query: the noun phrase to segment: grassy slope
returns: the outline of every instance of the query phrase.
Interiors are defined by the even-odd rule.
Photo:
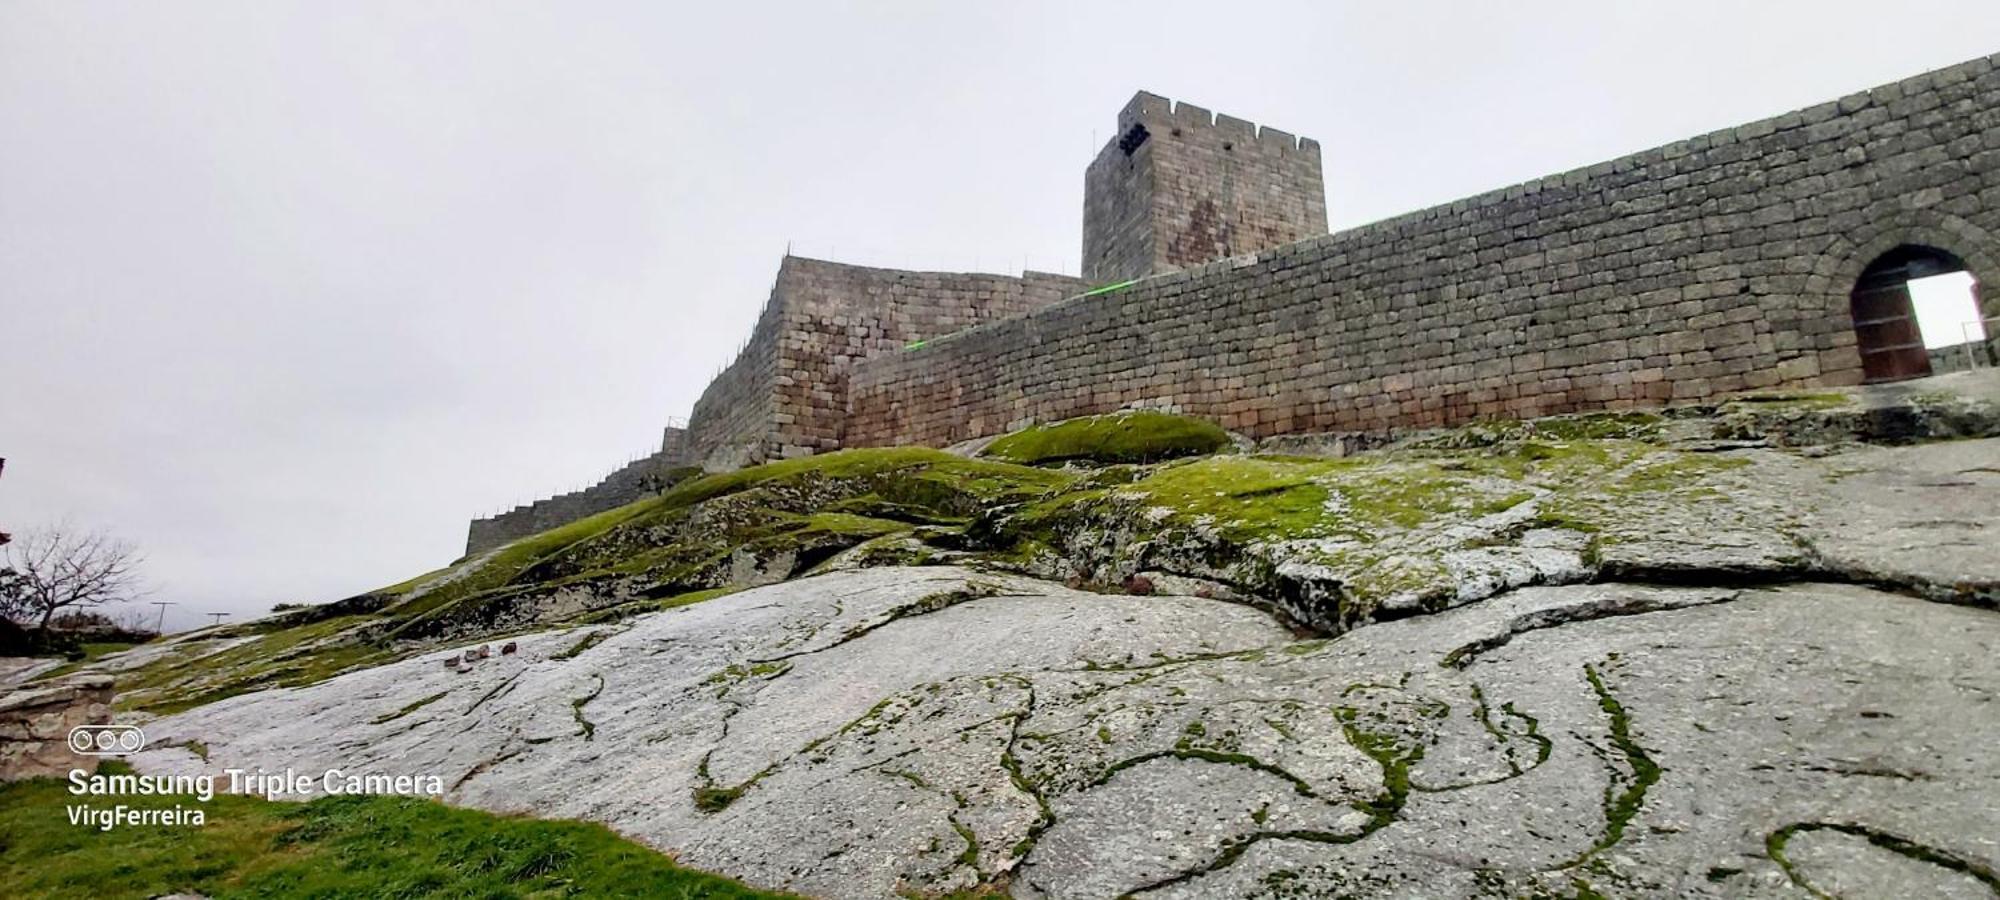
[[[987,446],[982,455],[1002,461],[1033,465],[1079,460],[1100,463],[1141,463],[1215,452],[1230,445],[1229,436],[1218,426],[1205,420],[1148,410],[1135,410],[1031,427],[997,439]]]
[[[807,545],[838,548],[926,526],[962,524],[976,508],[1037,495],[1071,480],[1063,473],[960,457],[921,447],[847,451],[784,461],[686,481],[661,494],[528,537],[493,551],[469,571],[440,570],[372,593],[377,601],[291,611],[287,618],[216,629],[215,637],[250,637],[249,642],[204,656],[202,642],[120,675],[120,706],[169,713],[252,690],[314,683],[355,667],[378,664],[421,651],[421,645],[395,642],[414,626],[511,602],[512,592],[554,584],[619,579],[655,582],[658,589],[619,609],[621,615],[667,608],[727,593],[727,585],[679,584],[675,578],[702,573],[741,546],[776,552]],[[663,542],[662,532],[686,521],[693,507],[726,498],[739,505],[726,528],[701,540]],[[800,495],[838,497],[823,508],[797,501]],[[356,640],[350,635],[360,627],[388,639]],[[573,621],[603,621],[608,610],[599,610]]]
[[[131,649],[139,644],[124,642],[84,642],[79,646],[83,657],[63,664],[40,675],[39,678],[46,679],[58,677],[68,674],[88,663],[107,655]]]
[[[220,795],[204,805],[189,797],[80,798],[71,796],[64,781],[37,780],[0,787],[0,894],[23,897],[149,897],[189,891],[215,897],[513,897],[542,896],[734,898],[775,897],[724,878],[679,867],[668,858],[593,824],[503,817],[414,798],[349,796],[322,798],[306,804],[275,803],[252,797]],[[121,825],[108,831],[69,823],[65,807],[75,801],[103,808],[121,801],[134,808],[201,808],[206,814],[204,827]]]

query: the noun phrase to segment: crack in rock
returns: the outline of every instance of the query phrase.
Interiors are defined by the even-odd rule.
[[[1612,617],[1636,615],[1733,601],[1741,596],[1742,591],[1678,592],[1636,590],[1624,593],[1602,594],[1588,603],[1534,610],[1511,617],[1498,632],[1458,646],[1444,654],[1439,664],[1445,668],[1464,669],[1480,655],[1508,644],[1516,637],[1527,632],[1558,627],[1568,624]]]

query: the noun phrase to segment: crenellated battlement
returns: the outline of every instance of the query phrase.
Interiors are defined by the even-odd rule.
[[[1140,90],[1117,115],[1118,131],[1107,145],[1107,149],[1117,146],[1134,125],[1145,125],[1150,132],[1162,129],[1182,129],[1182,137],[1213,137],[1224,141],[1253,143],[1280,154],[1308,153],[1317,158],[1319,143],[1270,126],[1260,126],[1250,121],[1210,110],[1185,101],[1176,101]]]

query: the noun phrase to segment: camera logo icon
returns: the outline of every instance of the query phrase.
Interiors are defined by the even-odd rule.
[[[143,732],[138,726],[120,725],[81,725],[71,729],[68,738],[68,744],[71,750],[80,755],[104,756],[128,754],[137,752],[145,746],[146,740]]]

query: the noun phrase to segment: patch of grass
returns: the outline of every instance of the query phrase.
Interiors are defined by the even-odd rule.
[[[603,609],[577,620],[581,624],[590,624],[614,622],[640,615],[688,606],[734,593],[740,589],[732,587],[723,587],[677,594],[666,598],[641,600]]]
[[[1005,490],[1024,482],[1050,488],[1061,481],[999,463],[965,459],[942,451],[925,448],[903,447],[896,448],[847,450],[768,463],[728,473],[710,475],[679,485],[657,499],[665,507],[686,506],[744,490],[770,481],[812,474],[827,478],[865,478],[898,473],[943,475],[962,482],[965,488],[979,494],[982,488]]]
[[[37,675],[34,680],[49,680],[66,675],[91,662],[108,655],[128,650],[139,645],[138,643],[120,642],[83,642],[78,647],[80,656]]]
[[[596,686],[588,695],[571,700],[573,718],[580,728],[579,733],[586,742],[594,740],[595,724],[585,717],[583,711],[586,706],[601,694],[605,686],[605,681],[601,675],[595,675]]]
[[[1761,409],[1784,408],[1803,409],[1825,409],[1842,407],[1855,403],[1854,398],[1844,393],[1836,392],[1777,392],[1746,394],[1730,398],[1726,404]]]
[[[551,655],[550,659],[563,660],[572,659],[611,636],[613,632],[606,630],[596,630],[587,634],[574,644],[567,648]]]
[[[1413,439],[1404,445],[1409,448],[1461,450],[1531,441],[1576,442],[1611,440],[1649,440],[1657,436],[1664,419],[1656,413],[1627,411],[1575,414],[1528,420],[1494,420],[1479,422]]]
[[[787,662],[767,662],[749,664],[732,664],[712,674],[709,678],[705,679],[704,684],[723,685],[739,683],[751,678],[770,679],[789,671],[791,665]]]
[[[1446,515],[1477,517],[1503,511],[1534,496],[1514,484],[1488,485],[1427,463],[1377,466],[1370,470],[1345,472],[1328,480],[1330,488],[1339,494],[1329,518],[1338,525],[1338,531],[1359,539],[1372,539],[1388,528],[1413,529]]]
[[[1449,468],[1425,459],[1366,457],[1315,461],[1259,458],[1215,457],[1167,467],[1132,486],[1148,494],[1153,502],[1190,518],[1207,517],[1224,537],[1235,540],[1280,539],[1340,536],[1364,541],[1379,538],[1385,531],[1414,529],[1445,515],[1476,517],[1508,509],[1533,496],[1516,483],[1494,483],[1474,468]]]
[[[1644,493],[1691,489],[1702,489],[1702,482],[1710,476],[1745,467],[1751,464],[1748,459],[1710,454],[1686,454],[1645,464],[1627,472],[1609,487],[1613,492],[1635,492]]]
[[[399,583],[370,592],[378,594],[392,594],[399,595],[406,594],[434,578],[448,573],[452,568],[448,566],[425,573]]]
[[[966,845],[958,858],[958,863],[971,869],[977,867],[979,851],[979,845],[976,834],[967,826],[960,822],[955,818],[951,818],[950,823]]]
[[[1603,805],[1606,822],[1605,831],[1593,846],[1567,865],[1574,866],[1619,843],[1631,822],[1642,808],[1648,790],[1660,777],[1663,771],[1632,733],[1632,723],[1629,713],[1607,686],[1597,666],[1586,665],[1584,669],[1588,682],[1598,696],[1600,707],[1607,717],[1611,742],[1630,767],[1629,777],[1621,774],[1605,787]]]
[[[1316,534],[1325,517],[1329,492],[1317,479],[1325,474],[1358,465],[1351,461],[1297,461],[1236,457],[1213,457],[1167,467],[1131,486],[1149,496],[1152,502],[1193,518],[1210,517],[1225,536],[1237,539],[1298,537]]]
[[[1355,808],[1371,816],[1364,828],[1366,834],[1392,823],[1404,806],[1411,790],[1410,772],[1423,758],[1425,751],[1423,744],[1409,740],[1395,730],[1373,730],[1367,726],[1372,716],[1365,716],[1355,707],[1342,706],[1335,709],[1335,717],[1339,720],[1348,743],[1375,761],[1381,769],[1383,790],[1373,799],[1354,801]]]
[[[120,826],[107,831],[69,823],[66,806],[92,799],[71,797],[64,782],[41,778],[0,787],[0,880],[9,895],[55,898],[146,897],[185,892],[218,897],[516,897],[533,896],[759,898],[786,896],[758,891],[726,878],[683,868],[667,857],[626,840],[597,824],[497,816],[422,799],[379,796],[337,796],[297,805],[223,793],[202,804],[190,796],[125,796],[116,800],[136,809],[202,809],[204,826]]]
[[[743,794],[745,788],[741,786],[726,788],[711,786],[704,786],[695,788],[692,798],[697,809],[705,813],[715,813],[724,810]]]
[[[1656,436],[1663,419],[1656,413],[1627,411],[1559,416],[1529,421],[1525,429],[1532,437],[1562,441],[1592,441],[1612,439],[1643,440]]]
[[[171,653],[152,663],[117,675],[120,708],[139,709],[166,714],[254,690],[315,683],[352,667],[386,661],[394,656],[382,649],[338,641],[342,633],[370,619],[366,616],[342,616],[263,634],[236,647],[193,658]]]
[[[399,719],[421,708],[447,696],[448,692],[439,692],[412,702],[391,713],[385,714],[372,720],[371,724],[382,724]],[[206,761],[206,752],[205,748],[201,752],[202,758]],[[193,742],[189,742],[191,747]]]
[[[1877,847],[1918,862],[1925,863],[1974,879],[1996,894],[2000,894],[2000,875],[1991,867],[1947,851],[1865,826],[1839,822],[1802,822],[1785,826],[1769,834],[1766,839],[1766,855],[1778,865],[1792,883],[1818,898],[1828,898],[1832,896],[1809,882],[1787,856],[1786,847],[1790,840],[1801,832],[1829,831],[1865,840]],[[1721,881],[1737,870],[1729,870],[1720,878],[1716,877],[1717,870],[1711,869],[1710,881]]]
[[[429,650],[432,641],[482,638],[527,629],[625,617],[698,602],[731,590],[737,554],[747,554],[767,565],[793,559],[793,576],[854,545],[947,523],[959,527],[988,506],[1019,503],[1074,481],[1072,474],[955,456],[921,447],[847,451],[773,463],[679,483],[666,492],[513,542],[477,559],[378,591],[312,609],[305,615],[234,626],[226,634],[252,640],[198,660],[177,652],[120,675],[120,707],[169,713],[256,689],[314,683],[356,666],[386,662]],[[538,620],[518,614],[557,590],[593,595],[605,605],[589,612]],[[843,500],[856,501],[850,507],[829,508]]]
[[[804,526],[800,531],[806,533],[828,533],[857,536],[876,537],[888,534],[909,531],[909,525],[903,522],[839,512],[819,512],[806,517]]]
[[[1230,445],[1228,434],[1213,422],[1151,410],[1131,411],[1072,419],[1054,424],[1035,426],[1001,437],[987,446],[982,455],[990,458],[1028,465],[1083,461],[1106,464],[1150,462],[1215,452]]]
[[[1542,440],[1538,439],[1503,445],[1483,453],[1469,453],[1438,461],[1441,465],[1476,473],[1532,482],[1550,486],[1561,486],[1605,472],[1648,451],[1649,446],[1636,442],[1616,439],[1598,440]]]
[[[110,654],[125,651],[140,644],[130,642],[85,642],[80,645],[84,657],[78,662],[88,662]]]
[[[407,602],[396,605],[389,610],[399,619],[411,619],[470,595],[505,585],[536,562],[580,542],[600,535],[618,525],[651,511],[664,502],[664,497],[647,499],[593,515],[519,540],[502,548],[476,570]]]

